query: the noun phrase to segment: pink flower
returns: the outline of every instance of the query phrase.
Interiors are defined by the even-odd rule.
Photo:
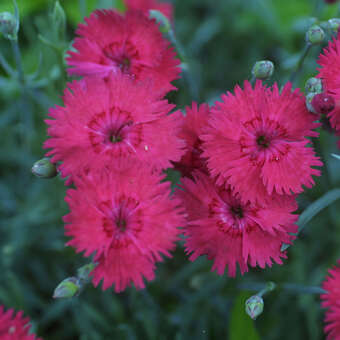
[[[154,85],[154,90],[162,95],[175,88],[170,82],[179,78],[180,68],[179,69],[180,60],[176,59],[174,50],[169,47],[169,43],[162,35],[156,22],[148,18],[138,11],[128,11],[124,16],[112,10],[97,10],[85,19],[87,25],[80,23],[76,32],[80,36],[75,41],[73,45],[77,52],[70,51],[67,59],[68,65],[73,66],[67,70],[70,75],[80,75],[87,76],[98,75],[105,78],[112,72],[120,71],[137,80],[151,79]]]
[[[185,116],[182,116],[183,125],[179,136],[181,139],[185,140],[186,144],[185,153],[182,157],[180,161],[175,163],[175,169],[179,170],[182,174],[184,176],[190,177],[193,170],[197,169],[208,173],[205,160],[201,157],[202,151],[201,146],[202,142],[199,137],[203,132],[207,125],[208,120],[209,116],[209,106],[206,104],[201,104],[199,107],[196,102],[193,102],[191,107],[186,107],[186,112]]]
[[[166,2],[162,2],[155,0],[125,0],[126,5],[129,10],[139,10],[143,11],[145,15],[148,15],[148,11],[152,9],[160,11],[163,14],[170,20],[174,19],[173,18],[173,7],[170,3]]]
[[[29,317],[23,317],[23,311],[20,311],[15,314],[14,309],[8,309],[6,312],[3,306],[0,306],[0,340],[43,340],[40,338],[36,338],[36,334],[30,334],[30,330],[31,326],[29,324]]]
[[[335,108],[327,115],[330,119],[331,126],[339,132],[340,130],[340,107],[339,103],[340,99],[340,81],[338,75],[340,72],[340,45],[339,36],[335,39],[329,41],[328,45],[319,56],[318,64],[320,65],[318,77],[322,79],[323,87],[324,92],[330,95],[334,98],[335,102]]]
[[[338,265],[329,270],[329,274],[323,283],[322,288],[327,292],[321,295],[322,303],[322,307],[327,309],[325,316],[325,321],[326,325],[324,329],[327,334],[327,340],[340,340],[340,293],[339,289],[340,283],[340,267],[339,269],[340,259]]]
[[[193,175],[195,182],[187,178],[182,179],[182,187],[185,191],[179,190],[175,193],[181,198],[188,215],[188,222],[184,232],[187,238],[185,244],[186,250],[190,254],[190,260],[193,261],[202,255],[207,255],[207,259],[215,261],[211,270],[216,270],[219,275],[223,275],[226,265],[228,269],[228,276],[235,276],[237,263],[242,274],[248,271],[248,266],[265,268],[266,265],[271,266],[273,261],[282,265],[282,258],[286,258],[286,252],[281,252],[282,243],[289,243],[296,238],[289,233],[297,233],[296,221],[298,216],[291,214],[297,207],[294,197],[284,196],[276,198],[265,204],[251,203],[244,203],[240,200],[240,196],[223,187],[215,185],[207,175],[196,171]]]
[[[171,166],[170,161],[178,161],[183,153],[184,142],[177,137],[181,127],[180,112],[168,115],[169,111],[174,107],[165,100],[160,100],[147,83],[135,82],[128,77],[119,73],[111,76],[105,81],[98,78],[88,78],[70,83],[64,95],[64,107],[57,106],[51,109],[49,115],[55,120],[47,120],[49,139],[45,142],[44,147],[53,149],[46,154],[53,155],[51,162],[62,162],[59,169],[63,177],[76,174],[81,171],[100,171],[104,166],[116,162],[117,158],[126,157],[139,159],[157,169],[163,169]]]
[[[261,81],[257,81],[254,90],[246,80],[243,91],[238,85],[235,89],[235,94],[228,93],[222,96],[222,102],[217,102],[211,110],[208,130],[199,137],[204,141],[202,147],[204,151],[203,156],[208,158],[207,162],[211,175],[217,177],[217,184],[224,184],[232,189],[235,194],[239,193],[242,201],[265,201],[269,195],[277,194],[282,195],[289,195],[302,192],[303,186],[310,187],[315,183],[311,175],[320,176],[320,171],[312,168],[312,166],[321,166],[322,162],[315,155],[313,148],[308,146],[309,142],[305,137],[318,135],[313,129],[319,125],[313,122],[317,117],[307,111],[303,95],[297,90],[292,92],[290,83],[287,83],[280,93],[276,84],[271,88],[266,88]]]
[[[64,217],[66,234],[73,239],[66,244],[75,247],[78,252],[83,252],[86,258],[95,252],[94,261],[99,262],[93,272],[93,282],[96,287],[103,279],[103,290],[107,289],[114,284],[116,293],[122,291],[132,283],[138,288],[144,288],[143,276],[148,280],[154,279],[155,262],[162,261],[162,255],[171,256],[169,251],[174,250],[179,231],[177,228],[184,224],[183,212],[178,199],[170,199],[170,182],[159,183],[165,177],[151,172],[149,168],[140,163],[129,160],[122,160],[117,162],[116,167],[109,167],[104,171],[77,178],[75,182],[77,189],[68,189],[66,200],[71,212]]]
[[[314,109],[317,113],[323,114],[327,114],[333,110],[334,110],[335,106],[335,102],[334,98],[330,94],[323,92],[324,93],[315,94],[312,100],[311,104]]]

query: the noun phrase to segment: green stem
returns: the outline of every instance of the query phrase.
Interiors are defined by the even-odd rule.
[[[11,40],[11,43],[14,56],[18,73],[18,78],[20,83],[24,88],[25,84],[25,79],[22,64],[22,60],[20,51],[19,46],[17,40]]]
[[[291,283],[284,283],[275,285],[276,289],[282,290],[293,293],[300,294],[321,294],[326,293],[326,291],[320,287],[316,286],[307,286]],[[267,283],[244,283],[240,284],[237,288],[243,290],[257,291],[261,290],[260,291],[257,295],[261,296],[266,293],[271,291],[274,289],[268,290],[268,285],[270,282]]]
[[[257,295],[261,297],[262,297],[267,293],[273,291],[275,289],[276,285],[275,283],[270,281],[271,282],[267,282],[264,288],[259,291],[256,295]]]
[[[11,77],[13,77],[15,73],[11,66],[9,65],[4,56],[0,53],[0,64],[6,73]]]
[[[307,43],[297,65],[296,69],[293,73],[290,78],[290,82],[293,83],[300,72],[301,72],[303,65],[304,62],[311,49],[312,45],[312,44]]]

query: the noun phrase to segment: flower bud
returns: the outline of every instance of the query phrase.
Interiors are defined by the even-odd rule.
[[[314,97],[317,94],[312,92],[306,95],[306,106],[308,111],[312,113],[317,114],[317,113],[313,106],[312,105],[312,101]],[[284,250],[287,249],[286,247]]]
[[[311,103],[312,106],[317,113],[323,114],[327,114],[333,110],[335,106],[335,102],[334,97],[324,92],[315,95],[312,100]]]
[[[305,92],[308,93],[321,93],[322,91],[322,83],[321,79],[313,77],[307,80],[305,86]]]
[[[332,4],[337,2],[337,0],[323,0],[326,2],[324,3]]]
[[[306,42],[313,45],[322,43],[325,37],[325,34],[323,30],[320,26],[316,25],[312,25],[308,30],[306,34]]]
[[[6,39],[13,40],[17,40],[17,35],[19,28],[19,24],[18,19],[11,13],[7,12],[3,12],[1,13],[0,14],[0,31],[4,36]]]
[[[263,298],[257,295],[253,295],[255,296],[251,296],[245,303],[245,310],[248,315],[254,320],[263,312],[264,306]]]
[[[60,1],[56,1],[52,14],[52,21],[56,32],[59,38],[64,38],[66,29],[66,16],[64,11],[62,7],[59,2]]]
[[[56,166],[52,163],[50,161],[48,158],[44,158],[40,160],[36,162],[35,162],[32,168],[32,173],[36,176],[40,178],[47,179],[55,177],[57,174]]]
[[[168,33],[171,29],[171,25],[169,19],[163,15],[160,11],[151,9],[150,11],[149,9],[149,18],[151,19],[155,19],[158,24],[159,24],[160,30],[163,33]]]
[[[81,288],[79,282],[78,278],[74,277],[70,277],[65,279],[58,285],[54,291],[53,298],[70,298],[75,296],[79,294]]]
[[[252,69],[252,75],[258,79],[260,79],[265,80],[270,78],[272,75],[274,71],[274,65],[271,61],[267,60],[264,60],[256,62]]]
[[[95,265],[94,263],[90,263],[80,267],[77,271],[77,275],[80,280],[88,281],[89,277],[90,274],[95,267]]]
[[[340,23],[340,18],[333,18],[328,20],[328,25],[330,29],[332,32],[337,33],[339,29]]]

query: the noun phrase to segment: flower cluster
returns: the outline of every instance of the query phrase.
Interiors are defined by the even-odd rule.
[[[228,92],[212,107],[194,102],[183,114],[179,111],[171,112],[175,107],[163,97],[176,87],[171,82],[179,77],[180,63],[168,41],[162,36],[157,22],[148,17],[148,9],[157,9],[172,20],[172,6],[155,1],[126,0],[127,12],[123,15],[113,10],[96,10],[76,30],[77,37],[67,58],[69,75],[82,76],[80,80],[69,83],[63,98],[64,105],[51,108],[47,121],[49,138],[44,145],[66,183],[76,186],[67,191],[66,200],[71,211],[64,217],[66,235],[72,237],[68,244],[87,257],[92,256],[97,265],[91,274],[95,285],[103,281],[103,290],[113,286],[118,293],[132,283],[138,288],[144,287],[144,279],[154,279],[155,264],[173,251],[181,227],[186,238],[185,247],[191,261],[204,254],[214,262],[212,269],[222,275],[227,267],[230,276],[235,276],[238,266],[242,275],[251,266],[264,268],[275,263],[281,264],[286,255],[281,249],[283,244],[291,244],[297,231],[296,195],[314,184],[313,176],[319,176],[321,163],[310,144],[310,137],[316,137],[316,117],[306,109],[304,95],[287,83],[280,92],[276,84],[268,88],[259,79],[254,86],[245,80],[243,87],[236,86],[233,94]],[[170,185],[163,180],[162,170],[173,166],[182,176],[181,184],[172,197]]]
[[[23,313],[24,312],[20,311],[15,314],[14,310],[12,309],[5,310],[3,306],[0,305],[0,338],[3,340],[42,340],[41,338],[37,338],[35,335],[30,332],[29,317],[23,317]]]
[[[149,19],[146,10],[149,5],[152,9],[156,1],[152,1],[148,4],[139,1],[128,1],[129,10],[123,15],[113,10],[97,10],[85,19],[86,24],[80,24],[76,32],[78,36],[74,42],[75,51],[70,51],[67,59],[70,75],[84,76],[80,80],[69,83],[63,97],[64,105],[51,108],[49,112],[50,119],[46,120],[49,138],[44,145],[52,162],[57,163],[61,176],[67,178],[66,184],[73,184],[76,188],[69,189],[65,198],[71,212],[64,217],[66,234],[72,238],[68,243],[87,257],[93,255],[96,266],[91,274],[95,285],[103,281],[102,289],[106,289],[114,285],[115,291],[120,292],[132,283],[138,288],[144,287],[144,278],[151,281],[154,277],[155,263],[161,261],[163,255],[171,256],[170,251],[174,249],[180,228],[184,223],[184,212],[179,199],[170,197],[171,189],[169,183],[163,181],[162,171],[181,159],[184,153],[184,140],[180,138],[181,126],[181,111],[171,112],[174,108],[163,96],[176,87],[170,83],[180,75],[179,61],[169,43],[162,35],[155,20]],[[171,5],[160,5],[170,15]]]
[[[275,83],[270,89],[257,80],[254,88],[246,81],[243,89],[237,85],[234,94],[226,93],[210,110],[205,104],[198,108],[196,104],[186,110],[181,136],[187,141],[187,151],[177,166],[187,178],[182,179],[182,190],[177,190],[177,195],[182,199],[188,215],[188,223],[184,230],[186,237],[186,251],[190,254],[190,259],[194,260],[201,254],[214,261],[212,269],[223,275],[226,265],[229,275],[234,276],[238,265],[242,274],[248,270],[248,266],[271,266],[272,262],[281,264],[286,255],[281,249],[283,243],[288,244],[295,239],[297,214],[292,214],[297,208],[295,196],[314,184],[313,176],[320,176],[320,171],[314,168],[323,164],[316,156],[308,138],[318,136],[314,130],[318,125],[315,121],[315,116],[307,111],[303,96],[298,90],[292,91],[290,83],[280,91]]]

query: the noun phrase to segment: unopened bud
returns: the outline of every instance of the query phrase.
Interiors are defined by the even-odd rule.
[[[54,291],[53,298],[70,298],[75,296],[79,294],[81,288],[79,282],[78,278],[74,277],[69,277],[64,280],[58,285]]]
[[[256,62],[252,69],[252,75],[258,79],[260,79],[265,80],[270,78],[272,75],[274,71],[274,65],[271,61],[267,60],[264,60]]]
[[[19,28],[19,24],[18,19],[11,13],[7,12],[4,12],[0,13],[0,31],[4,36],[7,39],[11,40],[15,40],[17,39],[17,35]]]
[[[322,83],[321,79],[313,77],[307,80],[305,86],[305,92],[308,93],[321,93],[322,91]]]
[[[334,97],[324,92],[323,93],[317,94],[312,98],[311,104],[314,109],[317,113],[323,114],[327,114],[333,110],[335,106],[335,102]]]
[[[333,18],[328,20],[328,24],[329,28],[333,31],[331,32],[337,33],[339,29],[340,23],[340,18]]]
[[[253,295],[255,296],[251,296],[245,303],[245,309],[247,314],[254,320],[263,312],[264,306],[263,298],[257,295]]]
[[[53,163],[52,164],[48,158],[44,158],[40,160],[36,162],[35,162],[32,168],[32,173],[36,176],[43,179],[47,179],[55,177],[57,175],[57,171],[56,167]]]
[[[320,26],[316,25],[312,25],[308,30],[306,34],[306,42],[310,44],[321,44],[325,37],[325,34],[323,30]]]
[[[337,2],[337,0],[323,0],[326,2],[324,3],[332,4]]]
[[[159,24],[160,30],[160,31],[164,33],[168,33],[171,29],[171,25],[169,19],[165,16],[160,11],[151,9],[150,11],[149,9],[149,18],[151,19],[155,19],[158,24]]]
[[[52,16],[52,21],[56,32],[60,38],[64,38],[65,33],[66,29],[66,16],[64,11],[62,7],[59,2],[60,1],[56,1],[53,11]]]
[[[316,93],[312,93],[312,92],[306,95],[306,106],[308,111],[315,114],[318,114],[314,108],[312,104],[312,101],[314,97],[317,94]],[[286,247],[284,250],[287,249]]]

